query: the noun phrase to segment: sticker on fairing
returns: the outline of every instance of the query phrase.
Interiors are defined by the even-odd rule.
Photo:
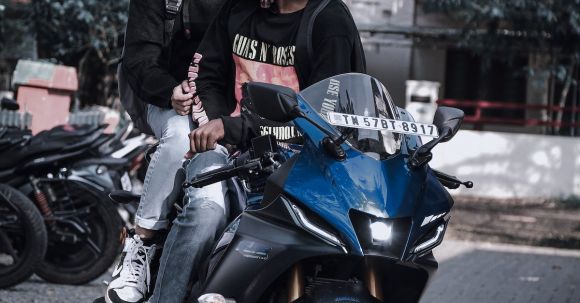
[[[269,260],[269,254],[272,248],[263,244],[252,241],[242,240],[235,249],[236,251],[246,258],[261,260]]]
[[[438,131],[436,125],[405,121],[381,118],[363,116],[333,112],[328,112],[327,114],[329,123],[335,126],[384,131],[388,131],[398,133],[431,137],[435,138],[439,137]]]

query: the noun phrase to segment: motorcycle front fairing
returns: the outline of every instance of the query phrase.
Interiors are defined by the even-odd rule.
[[[260,294],[276,279],[299,261],[318,256],[338,257],[347,256],[358,258],[373,256],[387,263],[381,265],[381,269],[387,269],[392,264],[399,264],[414,269],[421,277],[414,288],[416,293],[410,301],[417,301],[437,266],[428,246],[424,251],[415,251],[416,246],[426,237],[431,237],[432,230],[440,224],[446,224],[453,201],[427,166],[417,170],[410,170],[407,165],[410,152],[420,144],[419,139],[405,135],[399,136],[399,143],[386,145],[388,150],[365,150],[351,140],[341,145],[346,153],[346,160],[340,161],[324,152],[320,142],[327,136],[304,118],[295,118],[294,123],[305,137],[303,149],[291,158],[269,178],[264,194],[263,208],[245,212],[228,228],[212,254],[203,293],[216,292],[235,299],[239,302],[257,302]],[[353,91],[364,82],[374,88],[373,94],[388,94],[380,82],[370,76],[358,74],[345,74],[321,81],[308,89],[312,94],[305,91],[298,96],[299,109],[312,120],[340,136],[340,132],[320,115],[320,108],[315,109],[311,98],[325,100],[333,85],[346,95],[349,88]],[[369,239],[370,223],[381,221],[393,224],[392,238],[383,243],[375,243],[373,239]],[[403,110],[397,109],[389,99],[391,118],[410,121],[410,116]],[[337,88],[336,83],[342,83],[343,87]],[[375,141],[366,139],[370,146]],[[362,138],[361,131],[354,136]],[[359,99],[353,102],[363,102]],[[243,283],[252,281],[249,285]]]
[[[417,136],[400,135],[400,150],[382,154],[378,160],[376,153],[362,151],[354,148],[351,140],[341,146],[347,154],[346,161],[338,161],[322,151],[320,143],[326,135],[303,118],[298,118],[293,121],[296,126],[304,135],[306,142],[300,156],[289,175],[284,185],[285,193],[320,216],[334,228],[337,234],[342,235],[352,254],[365,254],[352,219],[353,213],[359,212],[373,217],[396,220],[406,218],[411,226],[402,229],[403,235],[396,235],[394,229],[393,236],[406,238],[399,245],[404,245],[399,254],[389,256],[398,259],[408,259],[416,238],[441,220],[445,220],[453,203],[451,198],[427,166],[418,170],[410,170],[407,165],[407,160],[417,144]],[[382,113],[398,120],[413,120],[408,113],[395,107],[386,90],[377,80],[367,75],[355,74],[345,74],[321,81],[301,93],[298,98],[300,109],[312,119],[330,130],[337,132],[337,128],[332,126],[321,115],[327,105],[323,103],[334,96],[338,101],[334,108],[356,114],[363,113],[372,117],[372,107],[378,107],[375,103],[384,102]],[[426,217],[439,215],[446,214],[431,222],[423,224]],[[364,93],[357,96],[356,92],[365,86]],[[357,139],[364,137],[359,133]],[[337,97],[333,90],[339,92]]]

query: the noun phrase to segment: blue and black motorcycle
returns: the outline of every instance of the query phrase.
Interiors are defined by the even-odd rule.
[[[252,160],[239,160],[233,165],[197,176],[188,185],[198,187],[235,176],[250,181],[260,176],[269,175],[263,184],[263,197],[258,207],[242,212],[227,228],[210,256],[207,271],[201,279],[203,286],[200,302],[418,302],[439,265],[431,252],[443,239],[454,201],[444,188],[471,187],[471,182],[462,182],[456,178],[431,169],[427,164],[431,158],[431,149],[437,144],[450,140],[457,133],[463,118],[463,111],[442,106],[436,112],[433,124],[416,123],[408,112],[395,106],[387,90],[377,79],[361,74],[344,74],[324,80],[297,94],[288,88],[269,84],[247,83],[246,91],[260,117],[279,122],[291,122],[304,135],[303,147],[288,158],[288,152],[279,149],[271,137],[254,148]],[[420,137],[432,137],[431,141],[422,145]]]

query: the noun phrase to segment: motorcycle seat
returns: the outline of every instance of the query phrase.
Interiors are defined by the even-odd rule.
[[[77,151],[86,148],[95,142],[101,136],[102,132],[103,126],[95,126],[81,127],[79,131],[73,130],[69,132],[67,126],[58,126],[50,130],[42,132],[31,138],[24,144],[14,144],[4,149],[0,155],[0,169],[12,167],[17,163],[21,163],[28,160],[33,161],[39,158],[58,156],[59,154],[78,155]],[[66,159],[63,157],[56,157],[60,160]],[[20,135],[25,136],[26,132]]]
[[[93,165],[100,165],[112,168],[114,168],[126,166],[130,164],[130,160],[128,159],[122,158],[102,157],[104,158],[92,158],[86,159],[76,162],[75,161],[74,167],[79,167]]]

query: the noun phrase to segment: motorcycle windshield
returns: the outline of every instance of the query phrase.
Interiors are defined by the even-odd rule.
[[[400,152],[402,135],[388,129],[395,120],[399,120],[399,114],[386,88],[376,79],[367,75],[359,74],[343,74],[319,82],[302,91],[300,96],[307,102],[342,135],[348,137],[347,142],[354,148],[374,158],[386,159]]]

